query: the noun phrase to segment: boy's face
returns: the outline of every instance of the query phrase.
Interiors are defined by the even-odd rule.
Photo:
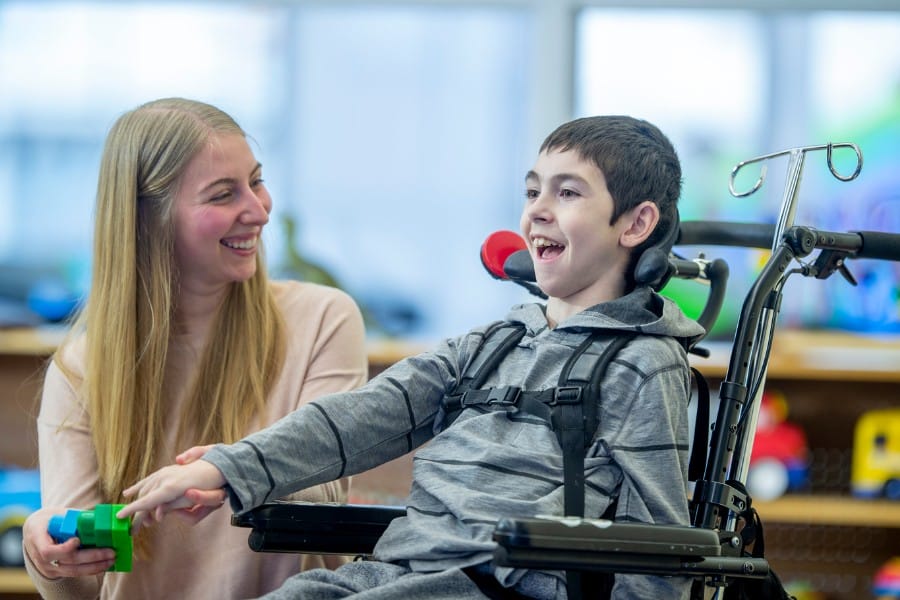
[[[623,273],[629,257],[629,249],[621,246],[619,240],[628,220],[620,218],[615,225],[609,225],[613,209],[613,199],[608,191],[603,173],[592,163],[584,160],[574,151],[549,150],[539,155],[533,169],[526,175],[526,200],[521,219],[521,230],[534,262],[537,284],[549,296],[583,308],[620,296],[624,290]]]

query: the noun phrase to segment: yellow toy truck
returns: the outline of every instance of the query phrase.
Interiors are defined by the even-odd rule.
[[[884,497],[894,500],[900,500],[900,408],[890,408],[870,411],[863,414],[858,421],[855,428],[851,478],[851,489],[854,496],[872,498]]]

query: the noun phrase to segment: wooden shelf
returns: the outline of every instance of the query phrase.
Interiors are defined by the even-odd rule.
[[[0,355],[48,356],[54,352],[57,346],[63,339],[67,331],[64,326],[52,325],[47,325],[33,328],[14,328],[0,329]]]
[[[423,352],[428,350],[432,347],[423,343],[417,343],[398,340],[376,340],[367,342],[367,350],[370,365],[385,368],[403,359]]]
[[[776,330],[767,371],[768,378],[783,379],[853,382],[900,382],[900,339],[896,336],[869,336],[837,332]],[[712,355],[708,358],[691,356],[691,363],[708,377],[723,377],[727,370],[730,358],[731,342],[701,342],[701,346],[707,348]]]
[[[36,589],[24,568],[0,568],[0,592],[5,593],[36,593]]]
[[[842,526],[900,528],[900,501],[859,499],[845,496],[820,496],[789,494],[776,500],[765,502],[755,500],[753,504],[759,513],[763,523],[772,522]]]
[[[786,330],[777,330],[775,336],[768,371],[768,377],[779,379],[842,381],[900,382],[900,337],[867,335],[837,332]],[[67,331],[62,325],[48,325],[34,328],[0,329],[0,355],[46,356],[52,353]],[[370,364],[381,367],[386,367],[404,358],[430,349],[432,344],[394,340],[371,340],[367,345]],[[711,356],[707,358],[692,356],[692,363],[709,377],[723,377],[729,364],[731,342],[704,342],[700,345],[710,350]]]

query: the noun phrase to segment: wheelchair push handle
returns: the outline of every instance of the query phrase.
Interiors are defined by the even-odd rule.
[[[775,234],[775,226],[771,224],[743,222],[713,221],[682,221],[675,245],[680,246],[702,245],[740,247],[764,249],[771,248]]]
[[[852,233],[859,236],[860,240],[860,246],[856,253],[856,258],[867,258],[894,261],[900,261],[900,234],[875,231],[857,231]]]
[[[796,226],[786,231],[783,239],[784,243],[789,244],[797,257],[805,256],[817,249],[825,251],[838,252],[849,258],[863,258],[879,260],[900,261],[900,233],[869,231],[836,232],[819,230],[810,227]]]

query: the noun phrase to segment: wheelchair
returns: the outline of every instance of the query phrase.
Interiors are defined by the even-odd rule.
[[[900,261],[900,233],[863,231],[831,232],[794,224],[801,174],[807,155],[825,150],[827,167],[837,180],[852,181],[862,169],[862,151],[853,143],[830,144],[789,149],[740,162],[732,169],[729,188],[733,196],[744,197],[756,192],[764,184],[766,161],[783,156],[790,157],[778,221],[774,224],[697,221],[681,222],[673,239],[642,254],[635,277],[661,288],[672,277],[701,281],[709,286],[706,304],[698,320],[708,331],[721,310],[729,268],[721,259],[683,258],[677,250],[686,246],[730,246],[772,250],[771,254],[745,296],[733,339],[727,370],[720,387],[717,414],[713,422],[699,410],[692,450],[702,459],[689,503],[690,526],[651,525],[567,516],[522,518],[509,514],[498,519],[493,536],[496,543],[493,560],[495,566],[583,573],[624,573],[692,577],[692,598],[762,598],[787,597],[765,558],[762,540],[754,537],[762,528],[745,485],[778,311],[786,281],[792,274],[826,280],[837,272],[855,284],[846,264],[849,259],[861,258]],[[254,551],[327,553],[367,556],[391,520],[406,513],[404,507],[357,505],[324,505],[272,502],[232,517],[232,525],[250,528],[248,543]],[[482,248],[482,262],[494,277],[511,280],[539,296],[528,254],[507,240],[508,248],[490,265]],[[752,189],[738,193],[734,185],[739,170],[756,163],[763,165]],[[832,152],[841,147],[856,153],[856,169],[846,176],[837,171]],[[598,597],[592,588],[575,590],[569,589],[569,598]],[[694,347],[695,354],[706,354],[702,347]]]

